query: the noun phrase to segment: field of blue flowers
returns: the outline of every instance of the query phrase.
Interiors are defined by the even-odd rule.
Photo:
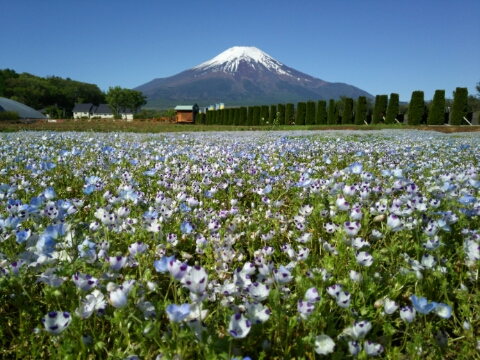
[[[0,356],[5,358],[126,359],[313,359],[325,356],[332,359],[379,357],[393,359],[471,359],[480,357],[480,305],[479,282],[480,237],[480,134],[445,134],[407,130],[384,130],[372,132],[325,131],[321,132],[242,132],[159,134],[22,132],[0,135]]]

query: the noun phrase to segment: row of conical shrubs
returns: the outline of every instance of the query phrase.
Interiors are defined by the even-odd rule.
[[[355,101],[351,98],[342,97],[341,108],[338,101],[330,99],[328,103],[324,100],[303,102],[298,102],[295,109],[294,103],[230,108],[215,110],[197,114],[196,122],[209,125],[265,126],[294,124],[299,125],[325,125],[348,124],[362,125],[371,123],[376,124],[380,123],[391,124],[403,121],[403,114],[399,114],[399,94],[392,93],[389,99],[388,95],[376,95],[373,109],[369,109],[366,96],[361,96]],[[408,125],[415,125],[427,124],[432,125],[442,125],[450,120],[450,125],[460,125],[464,123],[464,118],[467,114],[468,88],[457,88],[454,94],[454,98],[450,116],[449,115],[450,109],[445,109],[445,90],[436,90],[432,103],[428,111],[425,104],[423,91],[414,91],[408,106]]]

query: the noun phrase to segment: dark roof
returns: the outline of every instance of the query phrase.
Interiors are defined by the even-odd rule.
[[[28,106],[13,100],[1,97],[0,98],[0,112],[9,111],[14,111],[19,114],[20,118],[29,119],[46,119],[46,116]]]
[[[90,112],[90,111],[92,108],[93,104],[91,103],[84,103],[80,104],[75,104],[75,107],[73,108],[73,112]]]
[[[94,112],[93,110],[92,113],[97,114],[112,114],[112,112],[110,108],[109,108],[107,104],[99,104],[98,108],[97,106]]]

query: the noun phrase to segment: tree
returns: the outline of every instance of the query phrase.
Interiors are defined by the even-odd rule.
[[[269,120],[268,120],[270,125],[273,125],[275,121],[277,114],[277,106],[275,105],[270,105],[269,116]]]
[[[285,105],[281,103],[280,102],[277,106],[278,112],[278,118],[277,120],[279,125],[285,125]]]
[[[292,103],[287,103],[285,109],[285,124],[292,124],[294,121],[294,104]]]
[[[124,89],[126,98],[126,102],[125,106],[131,109],[132,113],[136,114],[141,107],[147,104],[146,98],[147,97],[143,95],[141,91],[139,91],[128,89]]]
[[[254,116],[254,107],[252,106],[250,106],[248,107],[247,120],[245,125],[250,126],[252,126],[254,122],[253,118]]]
[[[413,91],[411,99],[408,110],[408,125],[420,125],[423,119],[425,111],[424,102],[424,91]]]
[[[260,123],[260,113],[261,109],[260,106],[254,106],[253,109],[253,121],[252,125],[254,126],[258,126]]]
[[[240,110],[240,115],[238,125],[246,125],[247,117],[247,107],[241,107]]]
[[[259,118],[260,118],[259,124],[262,125],[264,125],[268,122],[269,118],[269,106],[267,105],[262,105],[260,109],[260,114]]]
[[[445,120],[445,90],[436,90],[433,99],[428,115],[427,122],[428,125],[443,125]]]
[[[452,111],[450,121],[450,125],[462,125],[464,121],[463,118],[467,116],[468,96],[468,89],[466,88],[457,87],[454,93],[454,97],[452,107]]]
[[[119,114],[124,108],[127,100],[125,96],[125,92],[123,90],[120,86],[117,86],[113,87],[109,87],[109,89],[106,95],[106,99],[108,106],[111,110],[114,115],[114,116]]]
[[[363,125],[366,123],[367,117],[367,98],[364,96],[359,96],[357,102],[357,106],[355,115],[355,119],[354,123],[357,125]]]
[[[317,103],[316,109],[315,120],[315,124],[318,125],[322,125],[327,123],[327,118],[326,101],[320,99]]]
[[[478,82],[476,86],[477,93],[477,97],[480,97],[480,82]]]
[[[306,107],[306,103],[304,102],[298,102],[297,107],[297,109],[295,119],[295,124],[298,125],[305,125]]]
[[[305,124],[308,125],[314,125],[315,123],[315,119],[316,105],[314,101],[309,100],[306,105],[306,109]]]
[[[375,101],[375,103],[373,113],[372,122],[373,124],[377,124],[383,122],[383,119],[386,113],[387,106],[388,100],[388,95],[377,95]]]
[[[353,110],[353,99],[351,98],[345,98],[344,101],[344,107],[342,115],[342,124],[353,124],[354,117]]]
[[[399,94],[395,93],[391,93],[393,94],[390,94],[390,99],[388,103],[387,111],[386,112],[385,123],[388,124],[394,124],[399,110]]]
[[[327,120],[327,124],[329,125],[333,125],[337,124],[338,118],[338,111],[336,103],[334,99],[330,99],[329,102]]]

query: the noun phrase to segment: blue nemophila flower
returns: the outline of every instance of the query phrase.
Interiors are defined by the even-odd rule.
[[[184,287],[191,291],[193,293],[198,295],[204,293],[208,282],[208,277],[207,273],[203,267],[197,266],[192,266],[188,271],[183,277],[181,281]]]
[[[347,342],[350,354],[353,356],[356,356],[360,353],[362,349],[361,344],[357,341],[355,340],[351,340]]]
[[[267,299],[269,295],[270,291],[270,287],[267,285],[262,283],[256,282],[249,284],[246,289],[246,291],[251,298],[255,301],[262,301]]]
[[[400,316],[404,322],[412,323],[415,318],[416,314],[416,311],[414,307],[410,306],[405,306],[400,309]]]
[[[351,298],[351,294],[348,292],[344,291],[340,291],[337,297],[336,298],[337,305],[338,305],[342,308],[348,308],[350,304]]]
[[[435,309],[436,314],[441,317],[447,319],[451,317],[452,311],[451,307],[449,305],[442,303],[438,303]]]
[[[384,310],[386,314],[392,314],[399,308],[399,304],[396,302],[388,298],[386,298],[384,304]]]
[[[307,320],[308,318],[312,313],[315,307],[314,304],[308,302],[303,300],[298,300],[297,305],[297,310],[300,316],[303,320]]]
[[[364,337],[371,329],[372,327],[371,323],[367,320],[361,320],[363,321],[354,322],[353,326],[352,327],[352,336],[356,339],[360,339]]]
[[[251,324],[249,320],[244,317],[241,313],[237,313],[231,316],[229,325],[228,330],[231,336],[238,339],[244,338],[247,336],[251,329]]]
[[[356,221],[351,221],[353,222],[348,221],[344,223],[344,230],[346,235],[350,237],[355,237],[358,233],[361,227],[360,222]]]
[[[374,259],[368,252],[362,251],[357,251],[355,255],[356,261],[359,265],[365,266],[368,267],[372,265],[374,260]]]
[[[349,167],[350,170],[352,174],[361,174],[363,167],[363,165],[362,164],[358,162],[353,162]]]
[[[15,235],[16,235],[16,242],[19,244],[21,244],[25,242],[32,234],[31,230],[27,229],[25,229],[23,230],[17,231]]]
[[[127,262],[127,257],[119,256],[115,256],[117,257],[108,257],[105,259],[109,262],[110,268],[113,271],[118,271],[124,267]]]
[[[245,304],[245,308],[247,312],[247,315],[250,321],[256,324],[264,323],[265,322],[269,319],[271,312],[269,308],[257,302],[246,302]]]
[[[166,309],[167,316],[169,317],[170,321],[175,322],[173,323],[178,323],[186,318],[190,313],[190,305],[188,304],[177,305],[175,304],[170,304]]]
[[[79,252],[79,256],[85,259],[88,263],[95,261],[97,256],[95,248],[96,248],[96,244],[94,242],[90,241],[88,237],[86,238],[85,238],[83,242],[77,246]]]
[[[77,272],[77,273],[72,276],[72,280],[77,287],[79,289],[83,291],[88,291],[95,287],[98,283],[98,279],[95,278],[90,275],[86,274],[81,274]]]
[[[139,241],[132,244],[130,244],[128,248],[131,255],[134,256],[138,254],[144,254],[148,248],[148,245],[144,243]]]
[[[182,233],[183,234],[189,234],[193,231],[193,227],[190,222],[186,221],[184,222],[182,222],[180,226],[180,230]]]
[[[57,311],[53,311],[48,313],[45,317],[41,319],[45,327],[46,331],[53,335],[58,335],[64,331],[69,325],[71,321],[71,315],[67,312]]]
[[[311,287],[313,288],[310,288],[306,291],[305,296],[308,302],[309,302],[313,304],[319,301],[320,301],[320,296],[316,288],[315,287]]]
[[[55,273],[57,269],[53,267],[46,270],[44,273],[40,274],[39,280],[38,278],[36,282],[36,283],[41,282],[45,283],[50,286],[55,287],[60,287],[64,280],[56,275]]]
[[[51,200],[55,198],[57,196],[53,188],[52,187],[48,187],[48,188],[44,190],[43,195],[47,200]]]
[[[327,355],[333,352],[335,347],[335,343],[328,335],[322,334],[323,335],[318,335],[315,339],[315,352],[320,355]]]
[[[389,231],[396,232],[402,230],[404,227],[404,225],[402,221],[398,216],[394,215],[389,215],[387,218],[387,227],[391,230]]]
[[[369,341],[365,341],[364,344],[365,352],[370,356],[376,356],[380,355],[383,351],[383,346],[377,343],[371,342],[373,341],[367,340]]]
[[[289,271],[282,265],[280,265],[279,269],[274,269],[273,272],[274,278],[277,283],[282,285],[287,283],[291,281],[293,277]]]
[[[80,306],[75,310],[75,314],[83,319],[89,318],[95,310],[98,316],[102,316],[105,312],[107,305],[104,299],[104,295],[98,290],[94,290],[91,294],[87,295],[85,299],[82,300]]]
[[[427,314],[429,313],[436,308],[438,304],[435,302],[431,302],[429,303],[427,299],[424,297],[417,298],[415,295],[411,295],[410,299],[411,299],[413,305],[417,312],[421,313],[422,314]]]

